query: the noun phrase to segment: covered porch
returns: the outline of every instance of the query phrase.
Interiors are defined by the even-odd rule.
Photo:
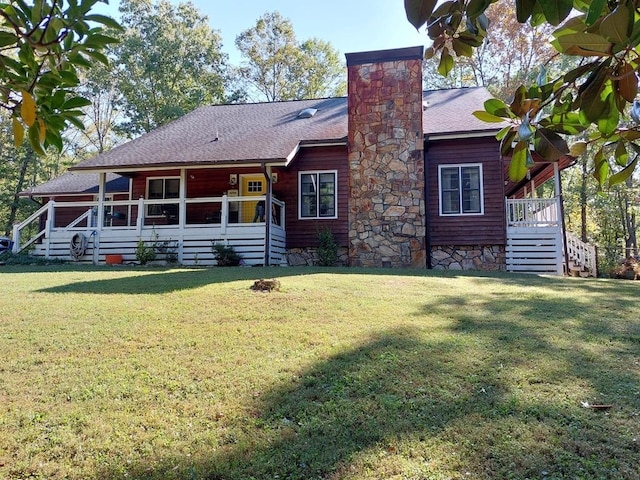
[[[212,245],[216,243],[232,246],[241,257],[243,265],[286,265],[285,203],[272,195],[270,174],[251,173],[252,177],[264,179],[264,186],[246,195],[236,187],[239,175],[210,170],[205,182],[208,186],[213,183],[211,179],[225,176],[225,182],[231,182],[219,196],[199,196],[202,191],[189,184],[189,177],[196,178],[184,168],[177,177],[167,176],[137,179],[145,185],[145,194],[136,199],[132,198],[136,190],[134,178],[126,195],[106,195],[105,190],[105,174],[101,174],[97,194],[93,201],[80,201],[51,199],[29,218],[13,227],[14,252],[29,250],[35,255],[96,264],[104,263],[108,255],[121,255],[124,263],[135,262],[139,242],[155,251],[157,260],[173,261],[185,265],[215,265]],[[150,186],[157,178],[175,180],[175,192],[167,182],[166,191],[156,196]]]

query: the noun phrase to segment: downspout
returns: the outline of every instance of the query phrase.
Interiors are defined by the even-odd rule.
[[[426,269],[432,269],[431,252],[431,235],[430,230],[431,218],[430,201],[429,203],[430,189],[428,167],[429,166],[428,159],[428,154],[429,140],[427,136],[425,136],[424,141],[423,153],[424,165],[424,185],[425,207],[425,235],[426,263]]]
[[[270,237],[272,209],[272,194],[271,189],[272,185],[271,176],[271,168],[266,163],[262,163],[262,170],[267,182],[265,208],[265,240],[264,263],[263,261],[264,266],[270,266]]]

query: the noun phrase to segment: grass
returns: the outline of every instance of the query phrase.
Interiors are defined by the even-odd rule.
[[[637,479],[640,454],[640,289],[634,282],[412,271],[325,269],[219,269],[85,268],[69,266],[0,267],[0,478],[15,479],[377,479]],[[256,279],[276,276],[281,281],[281,290],[262,294],[249,289]],[[584,408],[582,402],[613,405],[607,410]]]

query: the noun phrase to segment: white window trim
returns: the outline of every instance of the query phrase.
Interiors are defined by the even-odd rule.
[[[439,216],[480,216],[484,215],[484,186],[483,167],[482,163],[464,163],[460,164],[444,164],[438,165],[438,183],[439,205]],[[443,213],[442,177],[442,169],[447,168],[457,168],[460,170],[465,167],[479,167],[479,173],[480,183],[479,187],[480,203],[480,212],[466,213],[462,212],[462,189],[460,189],[460,201],[461,213]]]
[[[146,182],[145,199],[149,200],[149,182],[152,180],[165,180],[176,179],[180,181],[180,176],[156,176],[154,177],[147,177]],[[146,205],[145,218],[164,218],[164,215],[148,215],[150,205]],[[179,200],[177,199],[167,199],[170,200]]]
[[[330,220],[338,218],[338,170],[307,170],[307,171],[298,171],[298,190],[297,194],[298,210],[298,220]],[[334,208],[335,216],[320,216],[319,213],[313,217],[308,217],[302,216],[302,194],[301,181],[302,175],[319,175],[322,174],[333,174],[334,176],[335,187],[334,196]]]

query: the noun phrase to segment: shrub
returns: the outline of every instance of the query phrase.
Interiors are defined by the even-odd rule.
[[[321,266],[335,266],[338,260],[338,246],[332,232],[329,228],[325,228],[318,232],[318,238],[319,246],[317,250],[318,258],[318,264]]]
[[[135,257],[136,255],[136,260],[140,262],[140,264],[144,265],[149,262],[155,260],[156,256],[156,252],[155,251],[154,246],[149,246],[141,239],[139,239],[136,250]]]
[[[240,265],[241,261],[241,257],[234,249],[232,245],[226,245],[218,243],[212,243],[212,248],[213,254],[218,266],[224,267],[229,266],[236,266]]]

